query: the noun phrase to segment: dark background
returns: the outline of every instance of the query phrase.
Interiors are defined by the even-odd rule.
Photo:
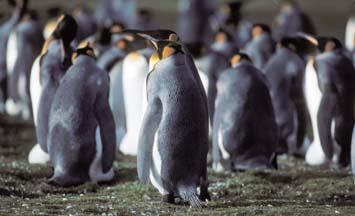
[[[355,0],[298,0],[300,6],[311,18],[315,24],[319,35],[331,35],[336,37],[343,41],[347,18],[354,13]],[[178,0],[137,0],[138,7],[143,7],[152,9],[155,15],[154,20],[162,27],[175,29],[176,10]],[[278,9],[276,4],[277,0],[244,0],[245,6],[244,4],[243,13],[245,18],[252,21],[263,22],[270,24]],[[79,3],[86,5],[93,11],[99,0],[30,0],[30,7],[39,10],[42,21],[45,17],[45,10],[50,6],[60,6],[65,9],[69,10]],[[7,5],[7,0],[0,0],[0,14],[3,15],[3,19],[9,16],[12,10]],[[225,0],[221,1],[218,2],[229,2]]]

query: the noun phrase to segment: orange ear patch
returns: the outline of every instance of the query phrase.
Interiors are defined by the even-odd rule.
[[[259,26],[255,26],[252,30],[252,37],[255,38],[259,36],[262,32],[262,28]]]
[[[176,42],[178,42],[178,36],[175,34],[170,34],[169,36],[169,40]]]
[[[142,55],[137,52],[131,52],[127,57],[133,60],[139,59],[138,58]]]
[[[334,50],[334,49],[336,46],[334,42],[330,40],[331,41],[327,41],[326,46],[325,44],[324,52],[329,52],[333,50]]]
[[[218,42],[225,42],[227,39],[227,35],[225,33],[221,32],[219,32],[215,37],[215,41]]]
[[[233,67],[240,61],[241,57],[241,56],[237,54],[232,57],[230,62],[231,62],[232,67]]]
[[[156,64],[160,61],[157,51],[155,51],[152,55],[149,61],[149,72],[151,72],[154,68]]]
[[[173,48],[168,46],[165,46],[163,49],[162,55],[162,59],[164,59],[172,55],[176,52],[176,49]]]
[[[111,33],[118,33],[122,31],[122,27],[119,25],[113,25],[110,29]]]

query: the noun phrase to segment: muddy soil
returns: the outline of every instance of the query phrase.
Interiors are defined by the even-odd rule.
[[[127,157],[117,154],[117,159],[114,165],[115,177],[112,182],[101,185],[90,183],[75,187],[63,188],[51,186],[46,183],[52,172],[51,164],[43,165],[29,165],[26,159],[27,154],[35,142],[34,130],[33,126],[11,119],[0,117],[0,215],[173,215],[289,215],[355,215],[355,201],[353,181],[347,170],[335,171],[325,167],[308,167],[302,160],[293,158],[280,158],[280,170],[269,172],[262,172],[258,171],[241,173],[229,173],[217,174],[209,169],[210,191],[213,200],[205,204],[204,208],[195,210],[183,205],[174,205],[162,204],[160,194],[152,187],[142,187],[137,180],[135,157]]]

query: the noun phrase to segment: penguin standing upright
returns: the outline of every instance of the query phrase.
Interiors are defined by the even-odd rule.
[[[276,120],[279,130],[279,140],[278,153],[281,154],[285,153],[296,154],[302,147],[305,137],[307,118],[307,109],[305,104],[305,100],[303,92],[303,80],[305,64],[301,57],[304,44],[307,44],[305,39],[298,37],[288,37],[290,38],[285,38],[280,42],[278,50],[271,57],[264,67],[263,70],[266,76],[276,116]]]
[[[17,0],[19,1],[15,1],[15,9],[10,19],[4,23],[0,26],[0,113],[4,112],[5,108],[6,94],[6,84],[7,68],[6,64],[7,46],[11,31],[15,28],[16,24],[19,22],[27,8],[27,0]],[[9,5],[10,4],[14,3],[11,1],[9,1]]]
[[[236,53],[231,60],[232,68],[225,71],[221,74],[217,82],[217,92],[215,112],[213,123],[213,168],[218,171],[224,170],[222,168],[230,169],[234,171],[254,169],[266,169],[277,168],[276,156],[277,142],[277,127],[271,99],[264,75],[252,64],[251,60],[246,54]],[[226,168],[222,166],[222,162],[226,160],[228,164]]]
[[[75,38],[77,29],[77,25],[73,17],[66,15],[62,15],[58,20],[57,26],[51,36],[46,41],[43,48],[41,56],[38,59],[38,66],[34,64],[31,76],[31,81],[30,85],[34,122],[36,127],[37,139],[42,151],[36,145],[30,153],[28,158],[30,163],[44,163],[49,159],[46,153],[48,152],[47,145],[48,122],[48,118],[52,102],[56,91],[65,72],[71,65],[71,60],[70,60],[73,50],[70,44]]]
[[[350,164],[351,139],[354,122],[354,118],[353,114],[354,110],[355,90],[354,86],[355,80],[355,72],[351,61],[346,55],[340,41],[332,37],[320,37],[314,38],[308,35],[307,38],[317,46],[320,52],[315,58],[311,60],[309,64],[313,69],[313,74],[316,73],[318,82],[313,83],[313,88],[304,89],[307,93],[315,89],[314,85],[319,86],[320,94],[321,98],[307,98],[309,108],[312,116],[318,116],[312,118],[313,132],[320,139],[316,139],[307,151],[306,160],[309,164],[318,165],[331,161],[342,166],[346,166]],[[323,153],[324,152],[325,156],[324,160],[317,160]],[[318,149],[320,145],[322,152]],[[309,78],[306,82],[312,81]],[[307,73],[312,72],[310,69]]]
[[[276,17],[274,21],[273,35],[274,39],[278,42],[284,37],[288,37],[295,36],[299,32],[303,32],[311,34],[315,34],[315,28],[310,18],[300,9],[295,0],[282,0],[280,4],[280,12]]]
[[[206,104],[206,100],[201,93],[201,87],[194,74],[191,70],[186,61],[186,57],[181,46],[178,42],[169,40],[156,40],[153,38],[149,38],[155,46],[156,50],[150,59],[149,66],[149,73],[147,76],[146,84],[148,104],[145,114],[139,137],[138,158],[137,157],[138,169],[138,175],[141,182],[147,184],[150,180],[163,196],[163,200],[170,203],[174,203],[174,196],[180,196],[184,201],[188,201],[192,207],[201,207],[201,203],[197,195],[196,186],[201,185],[200,196],[201,200],[209,199],[207,179],[207,167],[206,167],[208,147],[208,112]]]
[[[30,120],[32,116],[29,88],[31,68],[34,61],[40,52],[43,42],[43,38],[42,31],[38,22],[38,19],[35,11],[29,11],[25,13],[20,22],[12,32],[8,42],[8,46],[7,61],[8,85],[8,89],[9,97],[6,102],[6,110],[9,115],[16,115],[21,114],[24,120]]]
[[[48,140],[47,146],[51,162],[54,168],[54,173],[50,180],[50,183],[63,186],[76,185],[89,181],[97,182],[110,180],[113,176],[113,172],[112,168],[116,150],[115,137],[115,126],[111,110],[108,102],[109,90],[109,77],[107,72],[97,67],[95,60],[95,55],[93,49],[89,46],[76,50],[72,56],[73,65],[68,70],[63,77],[54,97],[49,117]]]
[[[83,40],[88,37],[92,35],[96,32],[96,25],[94,17],[89,13],[88,9],[87,9],[80,4],[75,6],[72,12],[72,15],[76,21],[78,25],[78,29],[75,44],[78,44]]]
[[[247,44],[245,48],[245,53],[248,54],[252,61],[255,66],[256,66],[260,71],[274,52],[276,43],[272,38],[270,29],[267,25],[260,23],[255,23],[252,29],[252,33],[253,39],[248,43]]]

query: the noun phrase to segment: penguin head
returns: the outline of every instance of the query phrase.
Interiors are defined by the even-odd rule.
[[[123,50],[127,53],[134,52],[141,49],[146,48],[148,44],[147,43],[146,39],[138,34],[132,33],[128,31],[122,31],[120,34],[121,38],[116,44],[117,47]]]
[[[232,58],[230,60],[231,65],[233,68],[237,66],[237,64],[243,60],[250,62],[252,62],[251,58],[246,54],[244,53],[238,52],[234,54],[233,54]]]
[[[168,40],[178,42],[180,41],[180,39],[177,33],[171,30],[165,29],[160,29],[156,30],[149,30],[145,31],[137,30],[126,30],[121,33],[127,33],[136,34],[144,38],[149,41],[160,40]]]
[[[117,22],[113,23],[110,27],[110,30],[111,34],[114,34],[122,32],[125,28],[125,25],[124,24],[119,22]]]
[[[259,36],[260,34],[265,33],[270,35],[271,34],[271,30],[269,26],[263,23],[255,23],[254,25],[253,23],[252,30],[252,37],[255,38]]]
[[[53,34],[55,38],[62,39],[64,43],[68,44],[76,37],[78,26],[74,18],[66,13],[58,18],[58,20],[56,28]]]
[[[80,47],[77,49],[76,50],[72,55],[71,60],[73,64],[77,58],[81,55],[85,55],[90,57],[94,59],[96,59],[96,57],[93,47],[92,49],[92,45],[88,42],[85,47]]]
[[[278,45],[279,47],[283,47],[291,50],[297,54],[301,56],[303,56],[312,52],[314,48],[310,42],[306,39],[302,37],[296,36],[294,37],[285,37],[280,41]]]
[[[8,4],[11,6],[19,8],[25,8],[27,9],[28,4],[28,0],[8,0]]]
[[[225,17],[225,24],[228,26],[232,26],[236,27],[238,24],[241,18],[241,12],[242,2],[238,1],[232,1],[234,2],[225,3],[220,6],[220,11],[223,17]]]
[[[297,7],[297,2],[294,0],[281,0],[279,4],[280,10],[283,12],[287,12],[292,8]]]
[[[156,50],[153,53],[150,59],[149,64],[149,71],[152,71],[157,63],[162,60],[167,58],[175,54],[180,53],[184,53],[182,47],[178,42],[167,40],[162,40],[158,41],[154,41],[153,43]]]
[[[341,43],[337,38],[333,37],[314,37],[305,33],[298,33],[298,35],[299,35],[305,39],[316,48],[318,49],[320,53],[328,52],[339,49],[342,49],[343,47]]]

